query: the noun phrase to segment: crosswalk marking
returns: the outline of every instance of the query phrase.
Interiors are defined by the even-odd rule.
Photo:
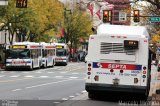
[[[23,77],[32,78],[35,76],[28,75]]]
[[[15,78],[16,78],[20,76],[21,75],[12,75],[14,76],[9,76]]]
[[[61,78],[65,76],[63,76],[55,76],[55,78]]]
[[[4,77],[6,75],[1,75],[0,77]]]
[[[74,74],[80,74],[78,73],[72,73],[72,74],[76,75]]]
[[[40,78],[48,78],[50,76],[40,76]]]
[[[79,77],[68,77],[72,79],[77,79]]]

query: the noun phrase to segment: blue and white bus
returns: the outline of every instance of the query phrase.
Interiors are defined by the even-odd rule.
[[[40,68],[42,65],[42,48],[40,44],[39,43],[31,42],[17,42],[12,45],[7,45],[6,48],[6,70],[21,69],[19,70],[24,69],[34,70],[32,69],[36,68]]]
[[[42,50],[42,65],[44,68],[49,67],[49,66],[54,67],[55,63],[55,49],[56,51],[55,46],[53,43],[47,43],[43,42],[42,44],[41,42]]]
[[[69,60],[69,48],[67,44],[63,43],[54,43],[56,48],[56,59],[55,60],[56,64],[62,64],[67,65]]]

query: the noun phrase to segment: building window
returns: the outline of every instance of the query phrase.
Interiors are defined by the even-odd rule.
[[[127,14],[124,12],[119,12],[119,21],[126,21],[127,19]]]
[[[114,21],[119,21],[119,12],[114,12]]]

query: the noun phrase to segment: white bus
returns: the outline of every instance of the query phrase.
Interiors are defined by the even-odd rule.
[[[56,64],[62,64],[67,65],[69,60],[69,48],[67,44],[63,43],[54,43],[56,47],[56,59],[55,60]]]
[[[7,45],[6,48],[6,70],[20,69],[24,68],[26,69],[33,70],[33,68],[40,68],[42,65],[42,52],[41,45],[39,43],[31,42],[17,42],[12,45]]]
[[[54,67],[55,63],[55,45],[52,43],[43,43],[45,42],[41,43],[42,47],[42,65],[44,68],[49,67],[49,66]]]
[[[151,69],[150,62],[150,57],[148,44],[149,42],[149,35],[147,31],[144,27],[138,26],[132,26],[112,25],[103,24],[99,26],[97,30],[97,34],[93,35],[91,35],[89,39],[89,43],[87,59],[87,77],[85,85],[85,88],[88,92],[88,97],[90,98],[94,98],[96,93],[99,92],[112,92],[110,91],[117,92],[137,93],[143,95],[143,97],[147,97],[149,92],[150,86],[150,73]]]

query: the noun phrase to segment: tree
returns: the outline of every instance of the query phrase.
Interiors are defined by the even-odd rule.
[[[7,26],[8,26],[8,30],[11,36],[10,42],[11,43],[13,42],[13,38],[16,33],[17,35],[17,36],[19,39],[19,41],[29,40],[30,39],[32,41],[39,41],[42,37],[42,39],[49,35],[45,33],[49,30],[56,28],[56,26],[59,22],[63,21],[63,5],[57,0],[46,0],[48,1],[40,0],[29,0],[28,3],[28,8],[16,8],[15,4],[16,0],[9,0],[8,3],[9,3],[8,6],[4,7],[0,7],[0,12],[4,13],[0,15],[0,23],[4,23],[4,27],[3,26],[1,30],[3,30],[6,25]],[[18,34],[17,32],[17,28],[19,32]],[[11,26],[9,26],[10,22],[11,24]]]
[[[65,35],[66,41],[67,44],[70,40],[71,45],[70,43],[70,48],[77,48],[80,43],[80,38],[83,39],[88,39],[89,35],[93,32],[91,30],[92,26],[92,22],[89,17],[86,13],[87,12],[80,11],[77,9],[76,9],[70,14],[68,14],[66,18],[67,18],[65,23],[64,26],[65,24],[66,37]]]

